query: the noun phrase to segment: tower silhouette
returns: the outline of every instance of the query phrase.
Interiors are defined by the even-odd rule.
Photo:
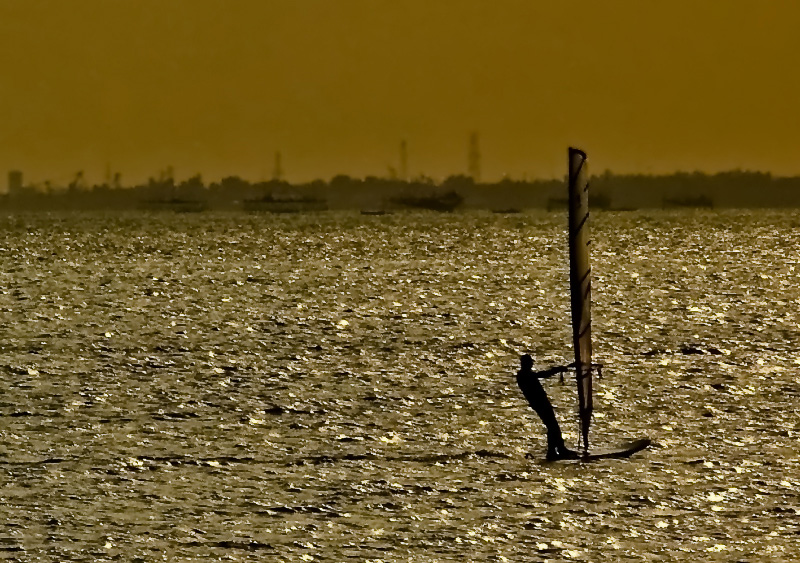
[[[276,151],[275,155],[273,171],[272,178],[275,181],[279,181],[283,180],[283,176],[284,174],[282,164],[282,159],[280,151]]]
[[[404,182],[408,180],[408,163],[407,144],[405,140],[402,140],[400,146],[400,180]]]
[[[468,169],[469,175],[475,183],[480,182],[481,171],[480,166],[481,156],[479,146],[479,139],[477,131],[470,134],[468,158]]]

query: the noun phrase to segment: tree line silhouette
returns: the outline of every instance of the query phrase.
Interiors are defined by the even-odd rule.
[[[143,184],[124,187],[118,174],[103,184],[87,185],[81,172],[65,187],[51,185],[22,185],[20,172],[9,173],[9,191],[0,198],[0,209],[133,209],[199,211],[210,209],[287,212],[332,209],[357,209],[374,212],[390,211],[408,207],[426,207],[446,212],[458,208],[481,208],[507,212],[532,208],[553,209],[565,206],[565,180],[517,180],[508,178],[495,182],[477,182],[467,175],[453,175],[438,183],[425,175],[412,180],[373,177],[359,178],[339,174],[328,181],[323,180],[294,184],[281,180],[251,182],[236,176],[228,176],[217,182],[204,183],[200,174],[177,182],[169,170]],[[615,210],[680,207],[731,208],[776,207],[800,207],[800,177],[775,177],[768,173],[735,170],[716,174],[679,172],[665,175],[617,174],[607,171],[590,179],[593,208]]]

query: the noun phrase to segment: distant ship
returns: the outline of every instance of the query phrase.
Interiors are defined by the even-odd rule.
[[[453,212],[463,201],[463,197],[455,191],[449,191],[440,195],[416,196],[403,196],[390,199],[393,203],[412,208],[425,209],[443,212]]]
[[[191,200],[176,198],[171,199],[155,200],[147,200],[140,202],[140,208],[145,210],[158,211],[170,211],[180,213],[192,213],[205,211],[208,207],[207,202],[202,200]]]
[[[326,200],[310,196],[286,197],[275,197],[270,194],[261,198],[244,200],[242,205],[244,210],[250,212],[293,213],[298,213],[318,211],[323,211],[327,210],[327,204]]]

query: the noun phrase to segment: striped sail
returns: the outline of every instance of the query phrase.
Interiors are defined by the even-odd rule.
[[[588,228],[589,209],[587,156],[583,151],[573,148],[569,148],[569,176],[568,183],[570,283],[572,323],[576,373],[579,403],[579,418],[584,451],[588,450],[588,438],[592,412],[592,381],[591,306],[591,271],[589,261],[590,242]]]

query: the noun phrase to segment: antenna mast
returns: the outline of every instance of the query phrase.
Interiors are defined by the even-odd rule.
[[[469,174],[475,183],[480,182],[481,173],[480,166],[481,156],[479,146],[479,139],[477,131],[470,134],[468,161],[468,166]]]
[[[408,181],[408,163],[407,144],[405,140],[402,140],[400,146],[400,181]]]
[[[282,157],[280,151],[276,151],[275,154],[274,164],[272,178],[275,181],[281,181],[284,174],[282,164]]]

